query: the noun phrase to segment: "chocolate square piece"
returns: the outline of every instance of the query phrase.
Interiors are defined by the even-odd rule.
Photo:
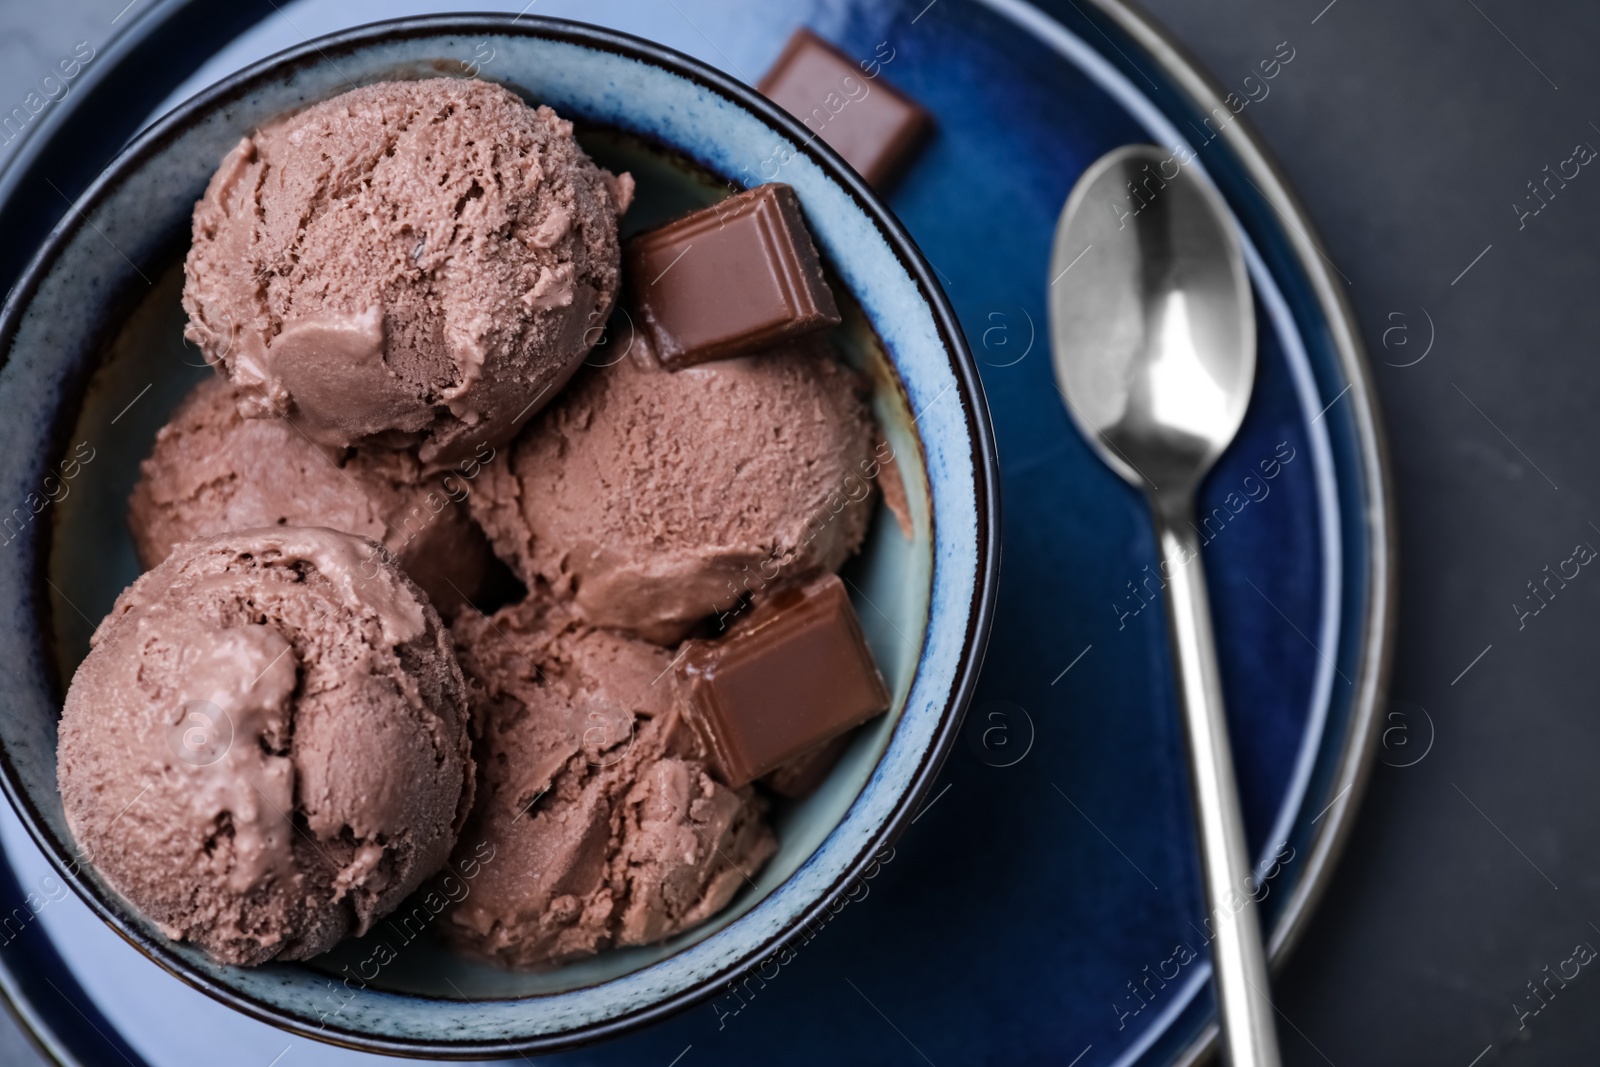
[[[758,85],[759,90],[798,119],[836,151],[875,188],[882,189],[895,179],[933,127],[932,115],[915,102],[886,84],[876,72],[882,69],[874,62],[872,76],[826,41],[803,27],[793,35],[780,56]]]
[[[761,784],[777,795],[792,799],[805,799],[826,779],[850,745],[855,733],[852,729],[795,757],[760,779]]]
[[[891,699],[874,663],[841,580],[831,573],[773,593],[753,609],[749,617],[719,639],[686,641],[677,672],[689,699],[689,719],[709,752],[712,769],[729,787],[740,787],[886,710]]]
[[[671,369],[744,354],[842,322],[841,316],[792,188],[781,183],[756,187],[631,239],[624,247],[624,262],[632,299],[662,363]]]

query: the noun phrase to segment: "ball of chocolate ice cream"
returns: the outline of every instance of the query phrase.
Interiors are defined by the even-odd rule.
[[[468,503],[498,551],[528,583],[540,578],[574,601],[581,615],[593,625],[621,628],[659,643],[675,643],[699,620],[732,610],[743,598],[819,569],[836,569],[859,547],[866,531],[879,464],[874,451],[875,430],[859,379],[821,343],[810,342],[672,371],[653,366],[639,337],[634,355],[584,372],[513,444],[508,462],[486,469],[483,488]]]
[[[220,962],[243,965],[315,956],[349,934],[361,934],[443,864],[470,807],[473,781],[465,684],[443,625],[418,588],[390,564],[366,578],[360,568],[373,542],[327,529],[280,527],[233,533],[185,544],[128,588],[94,634],[91,651],[72,679],[59,729],[58,775],[67,822],[83,854],[113,887],[171,937],[195,943]]]
[[[619,288],[617,218],[632,200],[632,179],[603,172],[577,145],[570,125],[547,107],[532,108],[504,87],[464,78],[370,84],[313,106],[244,138],[222,162],[195,210],[184,297],[189,338],[242,389],[251,415],[285,415],[312,440],[329,445],[419,443],[423,461],[454,462],[482,442],[500,443],[559,389],[599,335]]]
[[[195,388],[160,431],[129,502],[129,525],[140,561],[147,568],[155,567],[181,542],[234,530],[279,525],[328,527],[379,541],[446,618],[479,595],[492,563],[491,547],[464,507],[479,465],[475,460],[460,470],[425,476],[419,460],[410,451],[336,449],[311,443],[283,419],[245,419],[238,413],[237,392],[222,378],[211,378]],[[376,563],[364,561],[364,573],[373,573]]]
[[[488,618],[463,616],[454,627],[458,648],[472,686],[480,771],[479,802],[460,840],[458,855],[481,863],[469,894],[449,912],[449,936],[462,947],[505,967],[543,969],[611,947],[652,943],[697,925],[724,907],[777,849],[764,817],[765,803],[750,787],[732,791],[709,776],[697,739],[684,721],[667,651],[641,641],[579,624],[559,604],[537,594]]]

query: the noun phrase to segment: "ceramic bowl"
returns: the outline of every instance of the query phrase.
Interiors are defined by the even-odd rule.
[[[727,990],[743,975],[780,969],[873,873],[895,835],[914,815],[950,746],[982,660],[998,573],[997,462],[981,386],[955,317],[930,268],[884,204],[838,157],[755,91],[683,55],[622,34],[555,20],[472,15],[382,23],[308,43],[239,73],[183,104],[134,141],[89,189],[35,257],[0,314],[0,776],[7,794],[40,845],[99,916],[163,967],[229,1005],[299,1034],[378,1052],[461,1057],[550,1050],[618,1033]],[[209,369],[182,341],[181,269],[192,207],[226,150],[260,123],[361,84],[396,78],[441,76],[490,78],[575,120],[584,144],[602,164],[634,172],[642,194],[623,225],[633,230],[742,186],[777,179],[794,186],[847,310],[842,347],[874,385],[874,411],[900,461],[912,515],[909,535],[881,508],[862,554],[846,570],[864,627],[895,698],[891,712],[868,725],[819,792],[776,813],[780,852],[719,916],[663,944],[612,952],[540,975],[505,972],[454,955],[430,936],[399,944],[383,928],[309,963],[231,969],[166,938],[75,857],[55,781],[56,725],[64,689],[95,625],[138,571],[123,515],[139,462],[174,404]]]

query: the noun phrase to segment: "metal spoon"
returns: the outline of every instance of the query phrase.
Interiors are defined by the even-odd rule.
[[[1279,1062],[1259,923],[1249,898],[1254,890],[1228,737],[1193,504],[1198,484],[1236,434],[1249,402],[1255,370],[1255,335],[1251,293],[1239,240],[1224,203],[1209,183],[1160,148],[1128,145],[1098,159],[1076,184],[1059,219],[1051,261],[1050,322],[1055,376],[1072,418],[1103,460],[1148,497],[1157,533],[1179,700],[1187,741],[1224,1043],[1234,1067],[1275,1067]]]

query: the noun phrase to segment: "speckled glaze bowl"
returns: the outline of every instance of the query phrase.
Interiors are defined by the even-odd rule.
[[[976,677],[991,619],[999,552],[996,458],[982,390],[954,315],[927,264],[885,206],[834,154],[756,92],[685,56],[625,35],[553,19],[471,16],[392,21],[308,43],[231,77],[181,106],[132,143],[81,199],[32,262],[0,314],[0,780],[33,836],[98,915],[163,967],[229,1005],[301,1035],[374,1051],[417,1056],[472,1057],[551,1050],[623,1032],[722,991],[749,970],[782,965],[780,951],[874,873],[874,860],[915,813],[950,746]],[[399,944],[380,930],[307,964],[226,968],[161,935],[74,855],[55,780],[56,725],[63,692],[94,625],[138,572],[122,515],[138,464],[174,403],[207,371],[198,353],[181,343],[181,266],[192,207],[224,152],[259,123],[358,85],[395,77],[488,77],[579,122],[580,138],[603,165],[633,170],[642,192],[624,227],[632,230],[762,179],[794,186],[848,310],[842,346],[875,385],[874,410],[903,468],[913,522],[910,537],[880,508],[863,554],[846,569],[864,626],[896,701],[889,714],[868,725],[820,791],[776,816],[781,850],[745,891],[713,921],[660,945],[617,951],[542,975],[504,973],[451,954],[430,936]]]

